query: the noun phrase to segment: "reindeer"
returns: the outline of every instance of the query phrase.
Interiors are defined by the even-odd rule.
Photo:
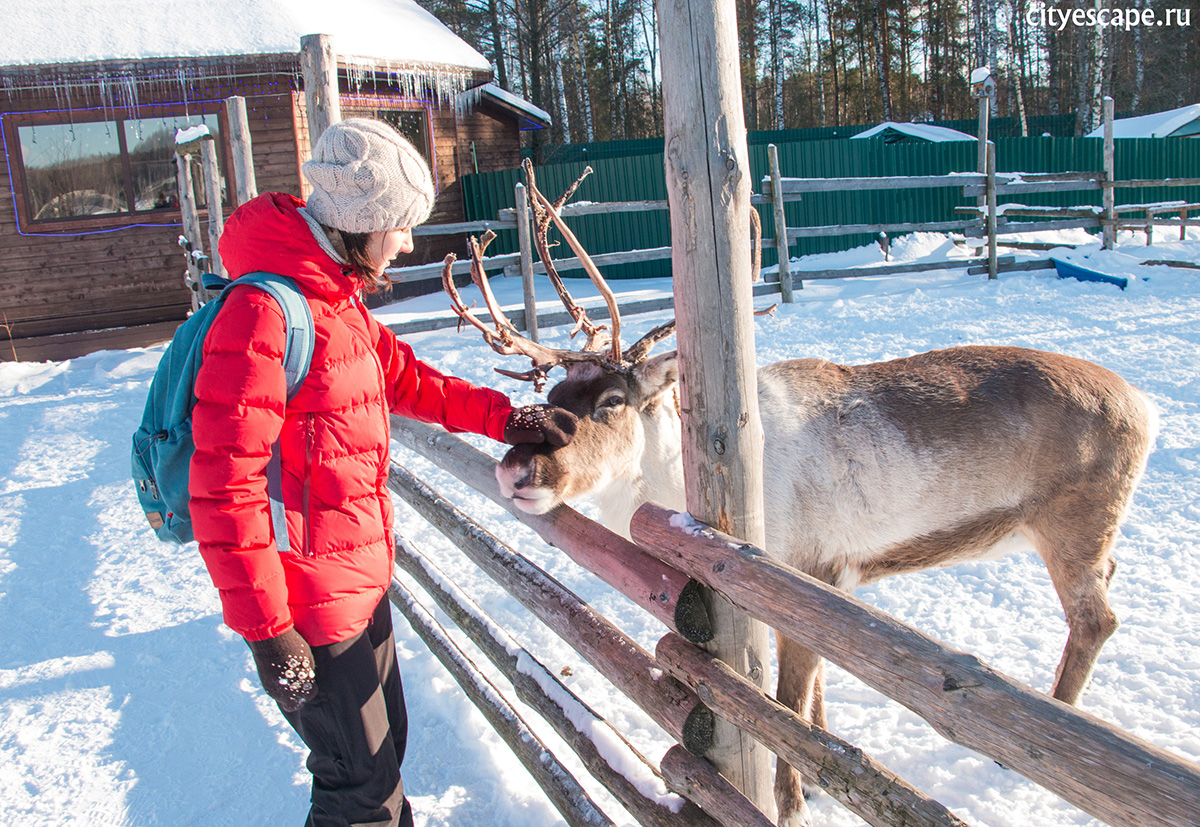
[[[1148,398],[1110,370],[1068,356],[1009,347],[959,347],[876,364],[845,366],[811,358],[777,362],[758,371],[758,389],[765,444],[766,551],[783,562],[847,592],[887,576],[992,557],[1030,545],[1042,556],[1065,612],[1069,633],[1052,689],[1055,699],[1075,705],[1088,682],[1101,647],[1119,625],[1106,597],[1114,569],[1111,549],[1156,435],[1157,415]],[[567,447],[517,446],[508,451],[495,471],[502,492],[528,513],[545,513],[567,499],[592,494],[607,526],[627,536],[633,512],[648,499],[680,511],[685,510],[677,354],[650,355],[652,347],[673,332],[673,321],[657,327],[628,349],[621,349],[616,299],[557,212],[577,183],[555,204],[549,203],[525,168],[537,222],[536,245],[552,281],[586,340],[581,352],[548,348],[522,337],[500,311],[482,272],[482,245],[471,239],[472,275],[496,324],[491,331],[464,306],[450,278],[450,256],[442,278],[456,310],[498,353],[529,356],[534,368],[526,373],[498,372],[543,386],[550,368],[564,366],[567,377],[549,390],[548,401],[579,416],[578,434]],[[813,652],[776,632],[779,669],[777,699],[817,726],[826,727],[821,660]],[[606,299],[612,317],[611,331],[592,322],[568,294],[553,267],[545,236],[554,222]],[[774,787],[781,826],[811,825],[798,771],[779,760]]]

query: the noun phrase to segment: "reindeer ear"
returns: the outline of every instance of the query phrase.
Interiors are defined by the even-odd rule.
[[[634,374],[643,392],[643,407],[648,407],[655,403],[679,382],[677,351],[672,351],[650,358],[635,369]]]

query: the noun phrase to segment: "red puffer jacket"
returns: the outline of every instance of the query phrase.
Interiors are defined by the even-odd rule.
[[[411,348],[379,324],[357,300],[357,282],[323,252],[297,209],[304,203],[286,194],[264,194],[237,209],[226,224],[220,245],[221,258],[232,277],[260,269],[293,277],[309,300],[316,332],[313,360],[304,386],[285,407],[283,311],[261,290],[233,290],[206,337],[193,414],[195,450],[190,476],[191,514],[203,559],[220,594],[227,626],[252,641],[274,637],[294,626],[312,646],[342,641],[361,631],[387,588],[391,576],[393,508],[386,487],[389,457],[389,412],[501,439],[511,407],[506,395],[443,375],[414,357]],[[269,517],[264,469],[276,439],[280,440],[283,490],[291,552],[277,551]]]

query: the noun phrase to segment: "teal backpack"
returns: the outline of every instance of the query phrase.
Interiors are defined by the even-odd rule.
[[[141,424],[133,436],[131,465],[138,498],[149,523],[160,540],[182,544],[194,540],[189,510],[190,462],[195,449],[192,433],[192,411],[196,401],[194,386],[203,356],[203,341],[232,286],[251,285],[273,296],[283,311],[287,332],[284,359],[288,401],[294,396],[307,375],[314,348],[314,327],[309,304],[292,279],[267,272],[252,272],[231,281],[212,274],[204,274],[203,284],[206,289],[222,291],[192,314],[190,318],[179,327],[162,358],[151,384]],[[279,444],[277,440],[266,470],[271,519],[278,548],[283,552],[290,549],[283,506]]]

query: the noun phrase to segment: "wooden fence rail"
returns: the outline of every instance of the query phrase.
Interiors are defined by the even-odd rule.
[[[687,571],[742,609],[835,663],[924,718],[946,738],[976,750],[1025,775],[1086,812],[1110,824],[1170,827],[1200,823],[1200,767],[1139,739],[1095,717],[1025,687],[981,663],[976,657],[952,650],[858,600],[768,558],[762,550],[649,503],[636,512],[631,529],[634,539],[650,552]]]
[[[711,744],[713,717],[692,691],[676,680],[654,680],[655,663],[650,654],[532,562],[512,550],[440,496],[408,474],[394,467],[388,486],[466,553],[467,556],[598,670],[601,674],[645,711],[668,733],[695,755],[703,754]]]
[[[767,748],[815,781],[821,788],[875,827],[891,827],[900,823],[909,827],[965,827],[964,823],[936,801],[930,799],[856,747],[807,722],[703,650],[672,634],[661,639],[656,649],[656,658],[665,671],[691,687],[714,712],[755,736]]]

